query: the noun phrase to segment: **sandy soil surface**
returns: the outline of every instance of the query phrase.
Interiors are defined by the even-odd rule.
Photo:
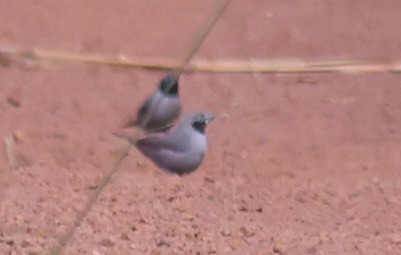
[[[207,131],[211,144],[204,163],[194,174],[180,178],[160,171],[137,151],[132,150],[64,249],[63,254],[251,254],[401,254],[401,156],[401,97],[400,76],[392,74],[248,74],[193,73],[182,75],[181,90],[185,111],[208,110],[217,115]],[[0,254],[48,254],[71,227],[104,176],[109,172],[127,143],[109,134],[122,119],[134,111],[164,73],[137,69],[123,69],[80,64],[66,64],[29,69],[13,65],[0,67],[0,137],[15,133],[18,169],[10,171],[3,141],[0,151]],[[195,58],[269,58],[298,57],[311,60],[345,58],[400,57],[401,2],[396,0],[382,1],[351,0],[329,1],[256,1],[233,1],[198,53]],[[104,1],[0,1],[0,44],[108,54],[179,59],[183,57],[195,32],[207,16],[214,1]]]

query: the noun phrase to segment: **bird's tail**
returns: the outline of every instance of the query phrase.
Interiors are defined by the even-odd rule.
[[[118,128],[116,129],[111,131],[111,134],[117,137],[127,141],[133,144],[134,144],[144,136],[140,131],[141,130],[127,130],[123,128]]]
[[[122,127],[123,128],[137,127],[140,124],[137,119],[133,120],[130,120],[123,122]]]

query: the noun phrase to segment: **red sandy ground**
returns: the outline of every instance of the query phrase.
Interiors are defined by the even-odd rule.
[[[135,150],[131,152],[65,248],[64,254],[294,254],[401,254],[401,156],[401,97],[400,76],[393,74],[248,74],[193,73],[182,75],[181,88],[185,111],[210,110],[218,116],[208,129],[210,148],[204,163],[197,172],[181,178],[165,174]],[[162,76],[163,72],[113,68],[81,64],[52,64],[46,67],[29,69],[14,65],[0,67],[0,136],[16,133],[19,169],[10,172],[3,144],[0,153],[0,254],[46,254],[68,230],[103,176],[108,173],[127,143],[110,135],[110,131],[137,108]],[[326,1],[233,1],[196,56],[200,58],[272,58],[297,57],[311,60],[351,58],[400,57],[401,33],[401,2],[397,0],[381,1],[352,0]],[[182,59],[196,30],[208,16],[213,1],[62,1],[0,1],[0,44],[131,56]]]

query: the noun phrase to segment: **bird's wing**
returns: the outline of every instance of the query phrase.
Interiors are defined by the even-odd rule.
[[[152,98],[151,97],[147,99],[143,104],[138,111],[137,116],[138,121],[139,119],[143,119],[146,115],[150,111],[152,102]]]
[[[181,144],[175,140],[162,139],[167,137],[149,137],[144,139],[140,140],[136,143],[136,147],[147,157],[151,159],[156,165],[167,172],[181,175],[193,169],[198,164],[196,160],[183,149]]]
[[[169,137],[164,134],[159,135],[161,136],[153,136],[144,138],[137,141],[135,145],[142,150],[163,150],[180,151],[180,147],[178,143]]]
[[[139,109],[138,111],[135,119],[132,119],[132,117],[129,117],[128,119],[123,125],[124,128],[128,127],[132,127],[141,125],[146,116],[150,110],[152,102],[152,98],[150,97],[145,101]]]

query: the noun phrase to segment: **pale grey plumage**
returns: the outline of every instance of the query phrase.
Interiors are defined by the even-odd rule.
[[[215,118],[210,113],[192,113],[184,116],[176,127],[168,132],[153,135],[140,140],[135,143],[135,145],[141,152],[158,166],[164,170],[181,175],[189,173],[195,170],[202,163],[207,147],[207,139],[205,135],[206,124]]]
[[[168,129],[179,116],[181,111],[181,104],[179,96],[178,83],[179,76],[174,74],[167,74],[160,82],[156,89],[145,101],[138,111],[135,120],[130,121],[123,126],[126,127],[138,126],[147,131],[160,131],[164,129]]]

